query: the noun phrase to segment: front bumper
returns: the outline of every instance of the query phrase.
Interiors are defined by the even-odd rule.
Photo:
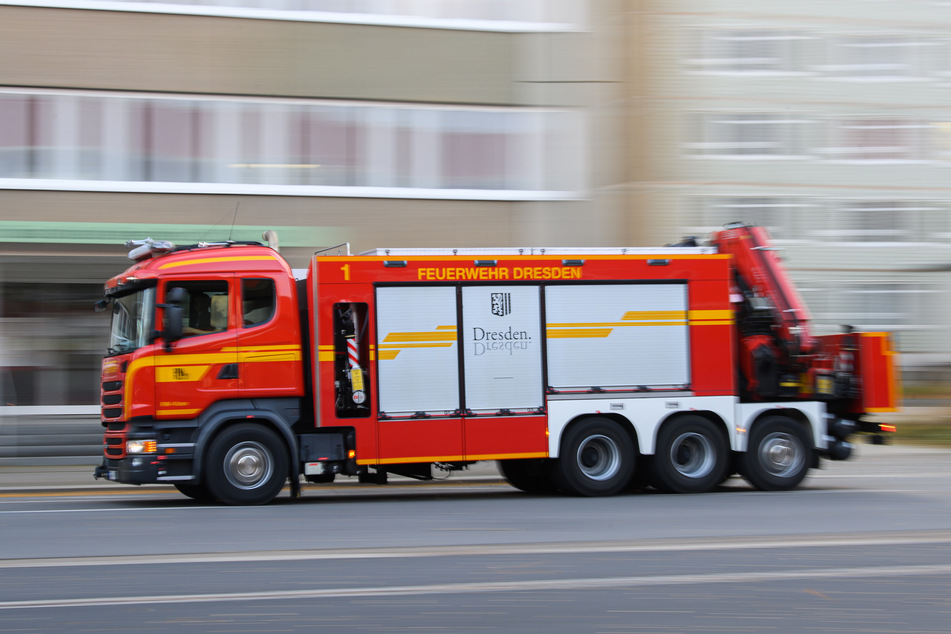
[[[160,471],[164,471],[164,466],[153,456],[131,456],[121,459],[104,459],[102,464],[96,468],[93,475],[97,479],[102,478],[114,482],[139,485],[159,482]]]

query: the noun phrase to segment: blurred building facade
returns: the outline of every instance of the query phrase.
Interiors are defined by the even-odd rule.
[[[822,332],[835,331],[840,323],[895,332],[909,379],[926,379],[947,370],[951,357],[951,200],[949,151],[951,78],[951,2],[931,0],[729,0],[713,3],[695,0],[668,0],[642,3],[647,28],[638,50],[645,56],[639,72],[643,96],[638,119],[647,123],[631,139],[647,150],[637,165],[635,187],[642,192],[637,209],[700,235],[726,222],[738,220],[769,226]]]
[[[845,323],[896,331],[908,365],[932,369],[951,362],[949,266],[951,262],[951,216],[944,173],[951,168],[951,113],[942,101],[951,88],[951,3],[923,0],[802,0],[791,7],[776,0],[675,0],[271,0],[32,0],[0,4],[0,131],[0,402],[16,405],[94,404],[107,318],[90,311],[104,280],[126,266],[124,240],[149,236],[186,244],[204,240],[258,240],[263,229],[275,229],[291,265],[302,267],[314,249],[349,241],[354,251],[380,246],[659,245],[740,219],[770,226],[821,330]]]

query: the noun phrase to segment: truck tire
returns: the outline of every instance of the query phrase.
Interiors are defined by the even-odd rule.
[[[501,474],[510,485],[524,492],[534,494],[547,494],[554,493],[556,489],[551,477],[549,461],[544,459],[515,459],[498,461],[498,467]]]
[[[574,495],[591,497],[614,495],[629,488],[634,475],[636,452],[630,437],[616,422],[602,417],[589,417],[581,420],[569,427],[562,439],[560,458],[555,462],[553,470],[554,483],[562,492]]]
[[[210,493],[206,487],[200,484],[190,482],[186,483],[174,483],[175,488],[184,495],[199,502],[206,503],[214,502],[215,500],[214,496]]]
[[[740,456],[740,471],[742,476],[757,489],[768,491],[790,490],[799,485],[806,475],[812,463],[813,442],[806,428],[796,421],[785,416],[770,416],[754,423],[749,438],[748,450]]]
[[[278,495],[288,477],[288,461],[287,452],[280,438],[268,428],[254,424],[238,424],[223,430],[211,443],[206,464],[206,481],[210,492],[222,503],[233,505],[255,505],[268,503]]]
[[[697,415],[679,416],[664,424],[658,435],[656,451],[652,463],[652,483],[663,492],[687,493],[699,493],[711,490],[723,482],[729,465],[729,451],[726,437],[715,423]]]

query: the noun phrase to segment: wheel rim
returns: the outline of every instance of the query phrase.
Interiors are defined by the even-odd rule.
[[[691,478],[701,478],[708,475],[713,471],[716,461],[715,450],[712,441],[706,436],[695,432],[683,433],[675,439],[670,448],[670,462],[680,475]]]
[[[801,445],[794,436],[784,432],[774,432],[767,435],[760,444],[758,452],[760,463],[770,474],[780,477],[786,477],[799,471],[804,463],[805,459],[805,453]]]
[[[603,435],[594,435],[585,439],[580,445],[577,452],[577,463],[579,468],[584,475],[592,480],[601,481],[607,480],[617,474],[621,466],[620,450],[615,440]]]
[[[262,444],[252,441],[244,441],[234,446],[227,452],[224,462],[225,475],[230,484],[242,490],[249,490],[259,487],[270,478],[274,468],[273,459],[269,450]]]

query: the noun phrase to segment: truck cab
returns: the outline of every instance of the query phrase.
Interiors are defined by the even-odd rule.
[[[259,244],[223,243],[177,248],[149,241],[135,256],[136,264],[106,283],[104,303],[110,306],[113,314],[109,345],[102,366],[102,421],[105,428],[105,462],[100,471],[110,478],[132,482],[170,482],[186,489],[194,483],[195,447],[218,427],[238,418],[269,420],[268,426],[281,437],[292,437],[288,425],[299,419],[304,390],[300,315],[295,282],[288,264],[272,250]],[[243,462],[248,469],[254,462],[253,455]]]

